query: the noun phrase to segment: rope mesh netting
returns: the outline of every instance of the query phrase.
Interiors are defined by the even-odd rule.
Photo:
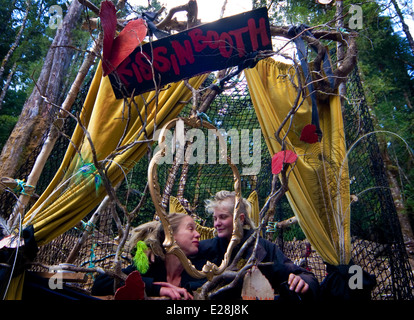
[[[375,134],[365,135],[374,130],[357,71],[349,77],[347,85],[347,99],[344,109],[345,128],[348,148],[358,140],[349,155],[349,166],[351,181],[351,194],[356,197],[351,209],[352,260],[366,271],[376,276],[377,284],[371,295],[374,300],[397,299],[412,299],[414,282],[394,204],[386,177],[377,139]],[[247,198],[253,190],[258,193],[260,209],[270,192],[272,182],[271,159],[263,137],[260,137],[261,152],[259,170],[255,171],[258,159],[253,159],[254,149],[254,130],[260,129],[249,94],[244,76],[231,79],[232,88],[226,90],[217,96],[205,114],[199,115],[204,121],[208,121],[228,135],[227,152],[237,156],[237,166],[241,174],[241,185],[242,195]],[[40,249],[36,261],[46,265],[56,265],[65,262],[84,232],[88,233],[87,240],[82,244],[71,263],[77,266],[111,268],[117,246],[116,229],[111,210],[116,210],[115,206],[109,205],[94,223],[87,223],[92,213],[77,227],[68,231]],[[228,165],[219,163],[209,164],[208,154],[204,154],[205,164],[196,163],[187,167],[180,166],[175,174],[175,182],[168,194],[178,197],[181,202],[201,219],[201,223],[211,227],[213,218],[204,212],[204,201],[220,190],[234,190],[232,171]],[[325,265],[317,253],[311,248],[299,226],[295,224],[283,229],[269,228],[270,224],[263,234],[269,239],[276,241],[285,254],[296,263],[312,271],[321,282],[326,274]],[[147,180],[148,157],[144,157],[129,173],[127,181],[122,184],[117,191],[120,198],[130,211],[141,201]],[[66,150],[67,138],[61,137],[48,161],[37,188],[37,193],[41,193],[53,176]],[[154,219],[154,207],[148,194],[133,225],[137,225]],[[286,220],[294,215],[285,198],[276,205],[274,217],[269,220],[276,222]],[[163,192],[173,166],[160,164],[158,168],[159,182]],[[11,212],[15,199],[8,193],[3,193],[1,201],[1,212],[5,217]],[[239,146],[239,150],[231,149],[241,137],[243,128],[249,137],[248,145]],[[89,290],[95,275],[89,273],[87,282],[69,285],[84,290]],[[28,159],[28,163],[19,173],[20,180],[26,178],[33,163],[33,159]],[[87,85],[77,100],[79,110],[87,91]],[[131,263],[130,253],[122,257],[124,267]],[[67,122],[66,133],[69,137],[75,123]],[[179,116],[188,117],[191,109],[189,104]],[[206,146],[209,142],[207,131],[203,131]],[[43,270],[43,267],[35,266],[31,270]],[[206,82],[206,87],[212,83],[210,77]],[[243,175],[249,170],[255,174]],[[243,150],[250,152],[243,155]]]
[[[367,271],[376,275],[378,285],[373,294],[375,298],[382,299],[392,298],[399,299],[413,299],[413,275],[408,259],[395,206],[386,176],[377,135],[373,134],[374,128],[364,96],[362,85],[357,72],[353,72],[350,77],[347,86],[348,103],[345,105],[344,118],[348,149],[354,145],[348,156],[351,184],[351,195],[357,196],[351,207],[351,234],[353,238],[353,258],[354,262],[364,267]]]

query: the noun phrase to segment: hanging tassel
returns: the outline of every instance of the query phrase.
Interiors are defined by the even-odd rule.
[[[146,252],[149,249],[144,241],[138,241],[137,245],[136,246],[136,252],[134,258],[133,257],[134,264],[137,269],[141,274],[145,274],[148,271],[149,267],[149,263],[148,258]]]

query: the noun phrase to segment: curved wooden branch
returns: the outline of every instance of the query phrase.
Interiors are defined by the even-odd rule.
[[[346,81],[349,74],[355,67],[357,60],[357,48],[356,39],[358,35],[356,32],[341,32],[337,31],[315,30],[315,27],[305,30],[310,31],[315,38],[310,37],[303,34],[300,34],[295,37],[301,36],[305,42],[317,48],[317,56],[313,62],[314,67],[313,72],[315,90],[325,92],[332,92],[337,89],[340,84]],[[326,53],[326,47],[321,42],[321,40],[329,40],[343,43],[347,48],[345,56],[343,60],[339,61],[337,68],[333,72],[334,79],[335,81],[333,90],[330,86],[326,78],[322,77],[320,72],[324,54]],[[288,32],[290,27],[282,26],[270,26],[271,35],[286,38],[291,40],[295,38],[288,34]]]
[[[163,30],[172,29],[180,31],[190,28],[200,23],[199,19],[197,21],[198,9],[197,2],[194,0],[190,0],[187,4],[178,6],[171,9],[165,18],[161,22],[156,25],[157,28]],[[179,12],[184,12],[182,11],[187,11],[187,22],[180,22],[173,18],[175,14]]]
[[[276,226],[279,229],[284,229],[289,227],[294,224],[298,223],[297,217],[294,216],[292,217],[282,221],[278,222]]]
[[[165,142],[166,136],[166,131],[170,129],[175,125],[177,121],[182,121],[187,125],[196,128],[203,127],[207,129],[213,130],[213,132],[219,140],[220,145],[224,145],[225,141],[216,127],[205,121],[203,122],[195,116],[189,118],[176,118],[168,122],[161,130],[158,141],[160,149],[153,157],[150,162],[148,168],[148,181],[150,193],[158,216],[163,226],[165,233],[165,240],[163,245],[167,253],[175,254],[180,260],[188,274],[195,278],[206,278],[210,280],[214,276],[222,273],[227,267],[230,261],[231,254],[236,245],[240,242],[242,235],[241,227],[238,223],[239,215],[239,211],[241,200],[241,179],[237,168],[226,154],[223,147],[221,149],[220,156],[226,159],[228,164],[232,170],[234,178],[235,201],[233,219],[233,231],[232,236],[223,260],[220,267],[208,261],[201,270],[197,270],[181,249],[177,244],[174,238],[169,221],[166,209],[162,206],[162,202],[157,171],[158,164],[165,155],[166,151],[166,146]]]

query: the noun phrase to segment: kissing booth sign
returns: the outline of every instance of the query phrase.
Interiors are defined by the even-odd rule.
[[[244,66],[249,59],[254,59],[255,53],[262,50],[271,50],[272,46],[269,23],[266,8],[262,8],[219,20],[215,22],[204,24],[170,36],[137,47],[109,76],[114,91],[117,98],[121,98],[124,96],[131,97],[154,89],[156,83],[160,87],[166,84],[189,78],[202,73],[218,70],[240,65]]]

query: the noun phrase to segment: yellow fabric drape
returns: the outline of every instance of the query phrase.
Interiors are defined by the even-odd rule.
[[[296,152],[299,157],[289,177],[287,197],[302,229],[312,245],[326,262],[333,265],[346,264],[350,261],[350,214],[349,209],[350,201],[348,169],[346,159],[346,148],[340,99],[338,95],[332,95],[327,103],[318,101],[319,118],[323,137],[320,143],[309,144],[300,140],[300,135],[304,126],[311,123],[311,100],[307,99],[294,116],[292,123],[288,122],[281,132],[280,136],[284,137],[290,125],[290,130],[286,138],[286,147]],[[257,116],[271,156],[280,151],[281,147],[274,136],[282,122],[292,108],[297,94],[297,90],[290,81],[295,78],[294,67],[269,59],[259,61],[255,68],[245,70],[247,82]]]
[[[142,119],[146,119],[145,130],[147,134],[147,138],[151,138],[155,128],[160,128],[166,123],[177,116],[192,95],[192,93],[183,82],[174,83],[160,93],[157,98],[154,91],[135,97],[131,102],[133,107],[128,108],[123,99],[116,99],[108,77],[102,77],[102,67],[100,62],[84,103],[80,119],[83,125],[87,130],[96,152],[98,161],[102,161],[112,154],[110,165],[106,174],[114,187],[125,178],[125,174],[138,162],[147,151],[147,143],[133,143],[146,140],[143,130]],[[32,208],[26,213],[23,223],[24,228],[32,224],[35,231],[35,238],[39,246],[46,244],[61,234],[75,226],[92,210],[102,201],[106,194],[105,188],[99,185],[99,178],[97,170],[89,164],[93,163],[91,145],[79,123],[75,128],[72,138],[61,165],[52,181]],[[24,274],[12,279],[7,298],[12,300],[21,299]],[[199,87],[208,75],[204,74],[190,79],[189,83],[195,88]],[[143,97],[148,104],[145,111]],[[114,155],[116,148],[119,152]]]
[[[154,91],[138,96],[131,100],[132,107],[128,108],[123,99],[116,99],[108,77],[102,77],[102,66],[100,62],[90,87],[80,117],[82,125],[86,128],[96,152],[98,161],[102,161],[112,155],[107,175],[113,186],[122,181],[127,173],[147,151],[147,143],[134,143],[150,139],[155,128],[160,128],[166,123],[177,116],[184,106],[186,101],[191,98],[192,94],[183,81],[171,84],[157,96]],[[106,195],[106,191],[99,179],[98,171],[90,165],[93,163],[91,144],[86,137],[83,128],[78,124],[75,129],[72,138],[61,165],[52,181],[34,205],[26,214],[23,221],[23,228],[33,224],[35,232],[35,238],[38,245],[44,245],[78,224],[85,216],[99,204]],[[12,279],[7,296],[10,300],[21,299],[24,274]],[[208,75],[204,74],[190,79],[189,83],[195,88],[199,87]],[[145,130],[147,137],[143,133],[143,119],[146,120]],[[149,105],[144,109],[144,100]]]
[[[5,297],[6,300],[21,300],[23,292],[23,287],[25,276],[25,272],[24,272],[13,278],[11,282]]]
[[[249,214],[249,217],[255,226],[256,227],[258,227],[260,222],[259,220],[260,220],[259,214],[260,212],[258,195],[256,191],[253,191],[246,200],[250,203],[251,207],[251,210]]]
[[[166,89],[160,92],[157,99],[154,91],[143,94],[144,99],[149,104],[145,111],[142,95],[133,98],[131,109],[126,105],[123,99],[116,99],[108,77],[102,77],[102,69],[100,64],[86,98],[80,118],[83,125],[90,134],[90,138],[96,151],[98,161],[104,161],[108,165],[107,176],[114,186],[123,180],[128,170],[132,168],[147,151],[147,144],[138,142],[151,138],[156,123],[156,128],[160,128],[168,121],[176,117],[193,94],[182,82],[173,83]],[[78,124],[73,134],[72,139],[65,156],[59,169],[51,183],[32,208],[25,214],[24,225],[33,225],[38,245],[43,245],[73,227],[102,201],[106,194],[106,190],[102,184],[97,170],[92,166],[93,160],[92,148],[83,130]],[[190,84],[195,88],[199,87],[208,75],[200,75],[189,80]],[[147,119],[145,129],[148,138],[144,136],[142,119]]]

